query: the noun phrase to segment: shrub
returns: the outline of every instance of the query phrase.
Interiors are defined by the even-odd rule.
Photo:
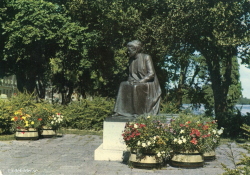
[[[0,100],[0,134],[7,134],[11,132],[11,116],[13,112],[14,111],[13,106],[9,101],[4,101]]]
[[[66,122],[65,127],[76,129],[98,130],[103,130],[103,123],[104,119],[112,114],[114,105],[114,100],[112,99],[101,97],[93,97],[91,98],[82,99],[79,101],[73,102],[66,106],[62,109],[62,112],[65,117]]]

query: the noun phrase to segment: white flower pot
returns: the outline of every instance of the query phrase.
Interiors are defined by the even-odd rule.
[[[51,138],[56,136],[56,131],[54,130],[50,127],[43,126],[40,130],[40,137],[45,138]]]
[[[156,156],[156,154],[143,154],[143,155],[139,157],[138,157],[135,152],[134,154],[133,151],[130,155],[129,162],[133,167],[143,168],[147,169],[156,168],[160,168],[163,162],[163,159]]]
[[[203,154],[205,162],[206,161],[210,161],[215,160],[216,156],[216,155],[215,151],[208,151],[210,152],[206,152]]]
[[[204,159],[202,154],[197,151],[193,152],[185,151],[187,152],[175,152],[171,160],[171,166],[177,167],[190,168],[194,168],[203,167],[204,165]]]
[[[15,132],[15,136],[16,140],[37,140],[39,139],[38,130],[33,128],[30,128],[26,129],[17,129],[16,134]]]

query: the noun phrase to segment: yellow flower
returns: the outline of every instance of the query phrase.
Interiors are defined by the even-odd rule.
[[[25,120],[26,120],[26,117],[23,116],[22,118]]]
[[[11,121],[14,121],[14,118],[12,118]]]
[[[17,115],[21,115],[22,113],[22,111],[20,110],[17,111],[13,114]]]
[[[32,117],[28,114],[24,115],[27,117]]]
[[[33,126],[34,122],[34,121],[32,121],[31,123]]]
[[[26,121],[24,122],[27,124],[30,122]]]

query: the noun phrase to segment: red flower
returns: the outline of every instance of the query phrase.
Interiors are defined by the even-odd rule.
[[[208,130],[209,128],[209,126],[208,125],[204,125],[202,128],[204,129],[202,130]]]
[[[193,138],[190,142],[194,144],[195,146],[198,142],[196,138],[195,138]]]
[[[180,124],[180,127],[186,126],[184,124]]]
[[[140,124],[139,127],[142,128],[146,126],[145,124]]]
[[[43,118],[38,118],[39,121],[43,120],[41,119]]]
[[[195,137],[195,135],[198,137],[200,137],[201,134],[198,129],[196,129],[192,128],[190,135],[190,136]]]

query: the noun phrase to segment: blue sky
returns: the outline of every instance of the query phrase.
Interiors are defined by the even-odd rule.
[[[240,65],[240,79],[243,90],[242,93],[243,97],[246,97],[250,99],[250,70],[248,67],[247,69],[245,65]]]

